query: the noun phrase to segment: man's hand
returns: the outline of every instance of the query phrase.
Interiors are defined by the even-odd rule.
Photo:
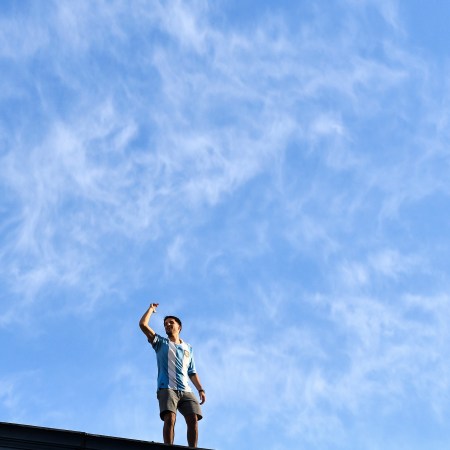
[[[159,303],[151,303],[149,309],[152,313],[156,313],[157,312],[156,310],[159,305]]]
[[[206,399],[206,395],[204,390],[200,390],[199,392],[200,404],[201,405],[205,403]]]

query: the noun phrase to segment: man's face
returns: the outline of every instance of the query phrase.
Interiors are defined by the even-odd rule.
[[[164,325],[167,335],[179,334],[180,330],[181,329],[179,324],[172,318],[169,318],[165,320]]]

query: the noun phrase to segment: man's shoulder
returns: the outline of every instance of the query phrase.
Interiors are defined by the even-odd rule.
[[[155,339],[156,338],[161,341],[164,342],[169,342],[169,341],[168,337],[162,336],[156,333],[155,335]]]
[[[167,337],[164,337],[156,333],[153,339],[153,343],[152,341],[151,343],[154,348],[157,344],[159,346],[162,344],[167,344],[169,340],[168,339]]]

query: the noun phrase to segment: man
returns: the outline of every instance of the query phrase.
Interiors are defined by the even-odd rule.
[[[150,318],[160,304],[152,303],[142,317],[139,323],[141,329],[156,352],[158,371],[158,385],[157,394],[160,410],[160,418],[164,421],[163,432],[164,444],[173,444],[177,409],[184,416],[187,426],[187,439],[189,447],[197,447],[198,433],[198,421],[202,419],[201,405],[206,401],[206,395],[196,371],[193,355],[192,347],[179,337],[182,327],[180,319],[174,316],[165,316],[164,325],[167,338],[158,335],[149,325]],[[200,404],[192,392],[188,382],[189,378],[199,392]]]

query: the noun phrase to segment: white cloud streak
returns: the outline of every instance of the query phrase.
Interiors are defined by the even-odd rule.
[[[423,199],[440,195],[448,199],[448,85],[442,84],[443,72],[433,79],[429,62],[405,50],[405,35],[395,2],[346,2],[345,14],[331,37],[318,32],[328,29],[326,11],[319,8],[310,21],[293,25],[281,14],[260,17],[249,30],[214,23],[215,6],[204,2],[162,2],[100,3],[62,1],[44,20],[22,11],[20,19],[1,19],[0,54],[21,77],[6,76],[1,101],[14,103],[17,120],[1,128],[1,185],[5,200],[1,208],[1,280],[5,290],[0,326],[11,327],[26,314],[35,314],[51,304],[61,315],[92,314],[114,299],[126,297],[126,291],[149,283],[145,278],[163,273],[166,280],[202,279],[221,280],[211,298],[232,295],[250,311],[264,311],[265,316],[230,312],[210,326],[199,324],[199,333],[210,335],[198,348],[210,392],[211,423],[220,417],[241,438],[249,424],[259,431],[274,423],[277,431],[305,443],[330,446],[334,437],[343,443],[350,436],[348,415],[361,424],[383,403],[383,418],[407,405],[424,405],[443,421],[448,415],[448,312],[447,284],[434,266],[433,248],[421,243],[421,233],[414,230],[408,208],[422,208]],[[130,426],[130,420],[121,424],[124,409],[135,422],[133,433],[141,435],[148,415],[131,403],[146,390],[137,368],[126,361],[113,383],[117,389],[107,401],[119,432]],[[229,398],[239,398],[241,408],[260,412],[242,422],[234,413]],[[384,21],[381,35],[364,27],[372,10]],[[286,286],[275,278],[284,274],[271,259],[294,274]],[[319,285],[308,285],[307,265],[314,265]],[[11,401],[11,384],[2,382],[4,405]],[[241,275],[248,285],[223,294]],[[297,315],[311,314],[311,323],[295,323]],[[143,252],[153,255],[144,268],[140,267]],[[234,436],[222,434],[220,438],[234,446]],[[433,291],[418,285],[420,280],[436,286]],[[228,208],[215,226],[211,223]],[[246,299],[240,290],[253,293]]]

